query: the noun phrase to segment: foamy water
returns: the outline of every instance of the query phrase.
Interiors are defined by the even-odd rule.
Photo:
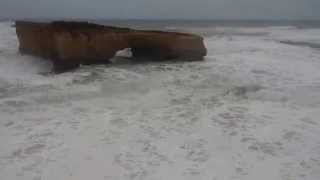
[[[316,180],[320,179],[320,50],[301,43],[310,43],[315,44],[319,43],[320,28],[300,29],[292,26],[276,27],[225,27],[189,28],[184,30],[205,35],[205,42],[208,49],[208,55],[203,62],[144,63],[140,64],[122,63],[104,66],[83,66],[75,71],[56,75],[50,74],[50,63],[42,59],[20,55],[17,51],[18,45],[14,30],[9,23],[0,23],[0,180],[85,180],[89,179],[124,180],[184,180],[188,179],[219,180]]]

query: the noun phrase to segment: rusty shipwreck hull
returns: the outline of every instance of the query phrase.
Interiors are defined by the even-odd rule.
[[[21,53],[29,54],[38,56],[52,60],[55,70],[59,71],[63,71],[77,67],[81,64],[87,64],[108,63],[110,58],[114,57],[117,51],[127,48],[131,48],[133,57],[150,57],[158,60],[173,59],[198,60],[202,60],[206,55],[207,51],[203,42],[203,38],[197,35],[182,33],[156,31],[134,30],[134,29],[105,26],[83,22],[62,22],[40,23],[32,22],[16,21],[16,31],[19,42],[19,49]]]

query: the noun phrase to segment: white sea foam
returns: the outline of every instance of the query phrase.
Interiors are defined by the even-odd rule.
[[[104,66],[84,66],[75,71],[57,75],[48,74],[51,64],[47,61],[29,56],[23,56],[17,53],[18,45],[14,30],[9,23],[0,23],[0,179],[9,180],[104,179],[117,180],[135,179],[158,180],[212,179],[221,180],[239,179],[252,180],[258,179],[265,180],[318,180],[320,176],[320,137],[320,51],[310,47],[282,44],[282,40],[313,42],[319,38],[320,29],[299,29],[291,27],[245,28],[205,29],[206,32],[213,32],[205,39],[209,54],[204,62],[180,63],[162,63],[120,64]]]

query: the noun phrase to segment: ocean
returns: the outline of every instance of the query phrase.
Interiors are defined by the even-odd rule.
[[[0,179],[21,180],[55,180],[59,179],[80,180],[94,179],[117,180],[184,180],[188,179],[219,180],[320,180],[320,21],[200,21],[90,20],[99,24],[114,25],[144,29],[152,29],[195,33],[203,36],[208,53],[204,61],[190,62],[151,62],[133,63],[129,61],[105,65],[83,66],[76,70],[60,74],[51,73],[51,62],[40,58],[18,54],[18,43],[13,22],[7,21],[0,23]]]
[[[153,29],[155,28],[159,28],[175,26],[180,27],[214,27],[218,26],[239,27],[257,27],[280,26],[294,26],[302,28],[315,28],[320,27],[320,20],[86,20],[84,21],[95,22],[100,24],[120,26],[139,28],[145,28],[145,27]]]

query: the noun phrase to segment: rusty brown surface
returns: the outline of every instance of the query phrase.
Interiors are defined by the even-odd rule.
[[[31,54],[52,60],[55,67],[65,69],[77,67],[81,64],[85,64],[108,63],[110,58],[114,56],[117,51],[127,48],[131,48],[134,57],[138,57],[145,56],[157,59],[175,59],[182,58],[190,60],[202,60],[207,53],[203,42],[203,38],[197,35],[183,33],[156,31],[137,30],[126,28],[120,28],[93,24],[82,22],[58,22],[46,23],[24,22],[20,21],[16,23],[16,30],[20,45],[19,48],[21,53]]]

